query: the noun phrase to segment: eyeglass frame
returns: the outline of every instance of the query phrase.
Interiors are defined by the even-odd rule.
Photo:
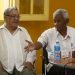
[[[4,15],[7,16],[14,18],[19,18],[21,16],[16,16],[8,15]]]

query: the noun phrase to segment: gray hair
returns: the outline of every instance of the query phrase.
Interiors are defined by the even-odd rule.
[[[7,8],[4,12],[4,16],[5,16],[9,15],[11,11],[15,10],[19,10],[18,9],[13,7],[14,8]]]
[[[69,15],[67,10],[63,9],[57,9],[53,14],[53,18],[54,20],[55,16],[60,15],[64,15],[62,16],[66,19],[69,18]]]

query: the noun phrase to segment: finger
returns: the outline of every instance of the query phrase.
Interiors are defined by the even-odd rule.
[[[33,43],[27,40],[24,40],[28,43],[30,44]]]
[[[25,50],[24,52],[29,52],[27,53],[31,52],[29,50]]]
[[[27,51],[28,53],[29,49],[28,47],[23,48],[25,49],[25,53]]]
[[[24,48],[26,53],[27,50],[27,52],[32,51],[28,49],[30,48],[28,46]]]
[[[28,49],[28,46],[27,46],[25,47],[24,48],[24,49]]]
[[[28,53],[33,51],[31,50],[27,49],[23,52],[28,52]]]

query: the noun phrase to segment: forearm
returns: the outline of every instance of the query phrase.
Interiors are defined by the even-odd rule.
[[[26,41],[28,44],[29,45],[24,48],[29,51],[37,50],[41,48],[42,48],[42,43],[39,42],[33,43],[27,40]]]
[[[40,42],[36,42],[34,45],[34,50],[38,50],[38,49],[42,48],[42,44]]]

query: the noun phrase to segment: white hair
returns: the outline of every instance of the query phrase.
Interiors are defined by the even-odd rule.
[[[53,18],[54,20],[55,16],[59,15],[63,15],[63,16],[65,19],[69,18],[69,14],[68,14],[67,10],[63,9],[57,9],[53,14]]]

